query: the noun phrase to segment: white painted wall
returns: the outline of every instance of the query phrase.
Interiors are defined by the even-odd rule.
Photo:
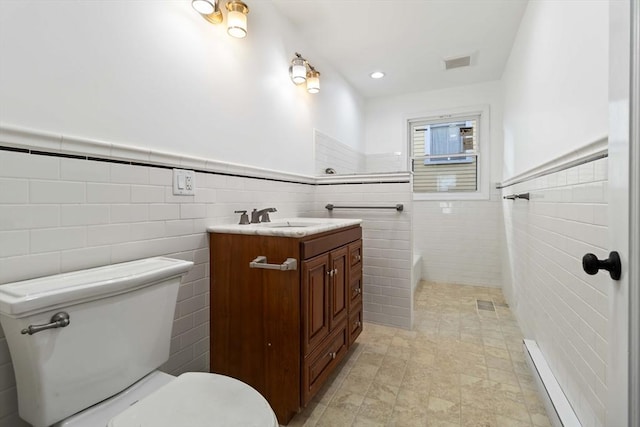
[[[502,176],[502,120],[503,102],[502,87],[500,82],[490,82],[434,91],[412,93],[399,96],[378,98],[368,101],[365,108],[366,114],[365,125],[365,154],[402,152],[406,166],[408,148],[407,131],[407,119],[415,118],[428,117],[436,112],[467,107],[476,107],[482,105],[489,105],[491,125],[490,129],[491,159],[491,182],[499,181]]]
[[[504,179],[509,178],[603,137],[608,134],[608,1],[596,0],[579,0],[575,1],[531,1],[528,5],[503,76],[505,96],[504,111]]]
[[[0,125],[50,133],[51,138],[22,137],[0,131],[0,144],[65,151],[62,135],[104,142],[96,145],[68,139],[74,153],[148,162],[149,151],[179,153],[177,157],[158,155],[164,165],[185,166],[180,156],[192,155],[186,167],[204,167],[208,159],[313,175],[313,129],[317,129],[362,152],[363,114],[362,100],[334,70],[301,41],[288,22],[267,2],[251,3],[248,38],[239,41],[226,35],[224,27],[210,25],[191,8],[189,1],[0,1]],[[279,216],[302,216],[313,202],[313,186],[197,173],[195,196],[173,197],[170,170],[0,151],[0,283],[157,255],[166,255],[192,260],[196,264],[182,284],[175,313],[171,357],[163,369],[174,374],[208,369],[208,251],[205,228],[208,224],[238,221],[232,210],[277,206]],[[24,425],[18,418],[15,382],[9,350],[0,327],[0,427]],[[289,82],[288,64],[295,51],[303,52],[322,73],[322,92],[313,96]],[[247,175],[273,175],[247,168]],[[226,170],[225,163],[215,163],[217,169]],[[109,144],[120,144],[117,155]],[[126,150],[129,145],[143,150]]]
[[[603,159],[505,188],[503,194],[531,192],[531,201],[503,201],[506,245],[504,292],[526,337],[536,341],[583,426],[602,426],[606,424],[608,321],[608,279],[605,275],[587,276],[581,269],[581,258],[587,251],[606,258],[608,218],[607,160]],[[504,74],[504,177],[508,179],[550,162],[561,164],[571,157],[562,155],[580,149],[589,150],[592,143],[608,135],[608,55],[609,1],[533,1],[529,3]]]
[[[189,1],[51,1],[0,1],[0,124],[23,127],[64,134],[298,173],[313,174],[313,127],[360,151],[363,138],[362,101],[340,75],[303,43],[289,24],[269,2],[252,2],[247,39],[238,40],[228,36],[224,25],[215,26],[202,19],[192,8]],[[320,94],[312,95],[291,83],[288,74],[289,62],[295,51],[303,52],[322,73]]]
[[[413,249],[422,255],[422,278],[434,282],[489,286],[502,286],[503,223],[498,191],[489,190],[489,200],[459,200],[435,201],[413,200]],[[491,144],[489,168],[490,172],[489,182],[492,189],[502,176],[502,87],[499,81],[442,90],[409,94],[395,97],[381,98],[369,101],[366,107],[366,153],[403,152],[405,165],[408,148],[407,131],[407,119],[425,117],[447,110],[456,110],[483,105],[489,105],[490,135],[482,139],[481,144]]]

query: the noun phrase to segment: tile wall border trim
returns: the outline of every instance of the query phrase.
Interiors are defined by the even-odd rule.
[[[538,178],[544,176],[597,160],[608,157],[608,137],[602,137],[580,148],[567,153],[522,173],[514,176],[500,183],[495,184],[497,189],[502,189]]]
[[[381,184],[410,183],[410,172],[355,175],[334,177],[319,177],[297,174],[233,163],[182,155],[168,152],[144,149],[139,147],[70,136],[66,136],[8,125],[0,124],[0,150],[30,154],[123,164],[169,169],[177,168],[194,170],[195,172],[243,178],[307,185]]]

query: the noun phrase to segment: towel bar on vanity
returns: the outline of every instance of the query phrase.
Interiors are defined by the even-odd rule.
[[[266,269],[286,271],[291,270],[297,270],[297,260],[293,258],[288,258],[281,264],[271,264],[267,263],[267,256],[257,256],[254,260],[250,262],[250,268]]]

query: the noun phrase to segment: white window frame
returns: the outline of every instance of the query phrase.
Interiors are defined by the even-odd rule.
[[[478,155],[477,190],[466,192],[444,192],[422,193],[413,192],[413,172],[411,173],[412,179],[411,183],[413,196],[413,200],[449,201],[454,200],[490,200],[490,159],[491,154],[490,109],[489,105],[478,105],[480,106],[463,107],[434,111],[413,115],[405,119],[405,141],[407,141],[408,165],[408,170],[412,171],[412,162],[414,158],[413,145],[411,130],[412,123],[423,121],[440,120],[450,120],[454,121],[458,118],[466,117],[475,115],[479,117],[478,136],[477,134]]]

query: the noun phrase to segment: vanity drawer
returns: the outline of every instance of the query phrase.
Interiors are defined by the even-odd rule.
[[[349,322],[347,326],[349,331],[349,347],[353,344],[362,331],[363,329],[363,316],[362,303],[360,305],[352,309],[349,318]]]
[[[301,242],[301,251],[302,259],[308,259],[323,253],[356,241],[362,238],[362,229],[358,225],[357,227],[347,228],[338,232],[328,235],[324,235],[320,237],[308,239]]]
[[[350,279],[349,288],[349,303],[350,309],[352,312],[353,308],[362,302],[362,275],[352,275]]]
[[[362,259],[362,241],[359,241],[349,245],[349,254],[351,271],[353,271],[361,269]]]
[[[346,354],[348,345],[348,334],[347,327],[343,322],[343,326],[329,336],[319,347],[319,348],[306,358],[304,362],[303,373],[303,406],[305,406],[317,392],[319,388],[323,385],[326,379],[331,373],[336,365],[341,361]]]

